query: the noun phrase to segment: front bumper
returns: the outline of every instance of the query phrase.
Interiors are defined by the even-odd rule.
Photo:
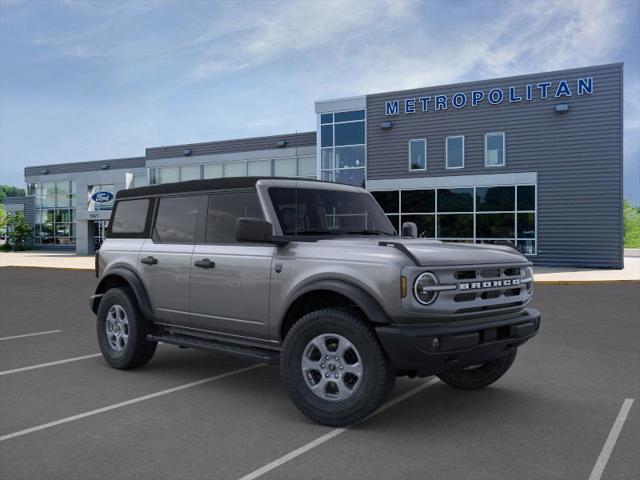
[[[541,316],[539,311],[529,308],[519,312],[471,321],[448,323],[412,325],[389,324],[376,327],[378,339],[398,371],[414,373],[418,376],[423,377],[462,367],[485,362],[497,357],[522,344],[531,338],[538,332]]]

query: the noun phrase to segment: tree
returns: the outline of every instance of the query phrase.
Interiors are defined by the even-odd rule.
[[[19,250],[25,250],[27,240],[31,234],[31,227],[26,223],[23,212],[15,212],[17,213],[7,215],[7,232],[8,242],[14,251]]]
[[[4,229],[6,225],[6,213],[3,206],[1,204],[0,207],[0,230]]]
[[[24,189],[8,185],[0,185],[0,203],[4,205],[5,198],[15,196],[25,196],[25,191]]]
[[[624,220],[624,246],[627,248],[640,248],[640,208],[632,205],[630,201],[625,199],[623,204]]]

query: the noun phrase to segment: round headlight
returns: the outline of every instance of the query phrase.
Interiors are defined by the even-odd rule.
[[[428,305],[434,302],[438,295],[438,290],[431,290],[431,287],[434,287],[438,285],[438,281],[435,275],[429,272],[426,272],[419,275],[414,284],[414,296],[422,305]]]
[[[533,291],[534,285],[533,279],[534,277],[534,273],[533,268],[530,266],[526,268],[525,273],[525,278],[531,279],[531,281],[527,283],[526,287],[528,292],[530,293]]]

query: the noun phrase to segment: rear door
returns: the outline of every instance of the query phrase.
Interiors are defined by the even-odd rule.
[[[206,195],[179,195],[159,198],[156,205],[155,219],[152,228],[152,238],[145,241],[139,257],[139,266],[155,314],[158,321],[171,324],[186,325],[190,324],[189,305],[191,258],[195,246],[198,224],[198,217],[201,207],[206,205]]]
[[[261,339],[268,339],[268,321],[271,266],[275,248],[272,244],[237,243],[235,239],[235,225],[237,217],[264,218],[255,189],[250,190],[219,192],[210,195],[208,201],[204,242],[196,245],[192,257],[190,308],[193,327],[223,334]]]

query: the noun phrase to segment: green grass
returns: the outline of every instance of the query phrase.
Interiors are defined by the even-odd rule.
[[[640,207],[632,205],[630,201],[624,200],[623,208],[624,210],[624,248],[640,248]]]

